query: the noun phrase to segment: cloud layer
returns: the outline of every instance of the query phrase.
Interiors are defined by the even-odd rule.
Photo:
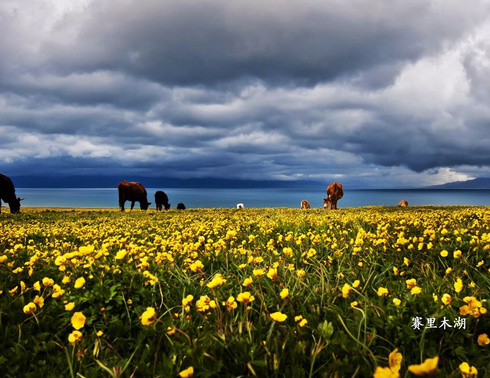
[[[160,174],[180,178],[215,177],[250,179],[281,179],[352,180],[370,186],[403,186],[436,184],[490,174],[489,124],[490,114],[490,17],[488,0],[474,1],[470,7],[459,1],[386,1],[358,0],[353,2],[308,0],[300,2],[272,1],[130,1],[24,1],[7,0],[0,3],[0,168],[5,173],[39,174],[39,168],[50,174],[101,174],[105,171],[136,174]]]

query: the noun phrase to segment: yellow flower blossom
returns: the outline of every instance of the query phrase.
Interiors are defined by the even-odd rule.
[[[399,372],[401,368],[401,363],[403,359],[402,354],[398,352],[398,348],[395,348],[389,355],[389,366],[391,371],[395,373]]]
[[[68,339],[71,345],[74,346],[75,344],[80,342],[83,336],[84,335],[80,332],[76,330],[75,329],[68,337]]]
[[[238,294],[236,301],[246,304],[251,302],[255,300],[255,297],[249,292],[245,292]]]
[[[86,319],[82,312],[75,312],[72,317],[71,319],[71,323],[74,329],[78,330],[84,327]]]
[[[37,308],[35,303],[31,302],[29,303],[23,307],[23,312],[26,314],[30,314],[35,312]]]
[[[157,315],[154,308],[152,307],[147,307],[146,311],[140,316],[141,324],[147,326],[153,324],[156,320],[157,319]]]
[[[348,298],[352,290],[352,288],[349,284],[345,283],[342,289],[342,294],[343,298]]]
[[[456,282],[454,284],[454,288],[457,294],[458,293],[462,291],[464,286],[462,281],[459,277]]]
[[[227,281],[223,278],[222,274],[218,273],[213,278],[206,286],[212,289],[213,289],[224,284]]]
[[[444,293],[446,294],[443,294],[441,301],[442,301],[444,305],[449,305],[451,303],[452,299],[452,297],[448,294]]]
[[[74,302],[70,302],[66,304],[65,305],[65,310],[69,312],[73,310],[75,306],[75,303]]]
[[[270,268],[267,274],[267,277],[272,280],[276,279],[278,274],[277,269],[275,268]]]
[[[399,306],[401,304],[401,300],[397,298],[395,298],[394,297],[393,302],[395,306]]]
[[[439,357],[437,356],[435,357],[426,359],[422,364],[416,365],[410,365],[408,369],[413,374],[418,376],[433,375],[437,374],[438,370],[438,363]]]
[[[194,368],[191,366],[186,369],[178,373],[181,378],[191,378],[194,374]]]
[[[442,250],[440,253],[440,255],[444,258],[448,256],[448,251],[446,250]]]
[[[275,312],[270,314],[271,319],[277,322],[283,322],[287,319],[287,315],[284,314],[280,312]]]
[[[289,295],[289,290],[286,288],[284,288],[280,293],[281,300],[282,299],[284,299],[288,297]]]
[[[253,282],[253,278],[251,277],[249,277],[245,279],[242,285],[245,287],[246,287],[250,286]]]
[[[470,366],[467,362],[464,362],[459,365],[459,368],[463,378],[468,378],[475,377],[478,375],[478,371],[477,370],[474,366]]]
[[[388,289],[383,287],[379,287],[377,293],[378,296],[384,296],[388,295],[389,292]]]
[[[36,295],[33,301],[38,307],[39,305],[39,308],[42,308],[44,305],[44,298],[37,295]]]
[[[411,289],[411,294],[413,295],[417,295],[421,293],[422,291],[422,289],[420,287],[416,286]]]
[[[83,287],[85,285],[86,281],[84,278],[85,277],[82,277],[78,278],[75,282],[74,287],[75,289],[79,289]]]
[[[253,275],[257,277],[260,277],[264,275],[265,273],[266,272],[262,269],[254,269],[253,271]]]
[[[490,344],[490,340],[487,334],[485,332],[484,334],[480,334],[477,339],[477,342],[479,346],[486,346]]]
[[[36,291],[40,292],[41,290],[40,282],[38,281],[36,281],[33,286],[33,289]]]

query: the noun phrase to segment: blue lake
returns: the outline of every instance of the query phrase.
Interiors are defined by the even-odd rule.
[[[293,189],[282,188],[252,189],[216,189],[164,188],[173,209],[181,201],[189,208],[235,208],[237,203],[243,203],[247,208],[281,207],[299,208],[302,199],[307,199],[315,209],[323,207],[323,199],[326,195],[325,190]],[[402,199],[406,199],[410,206],[431,205],[461,205],[490,206],[490,190],[345,190],[344,196],[338,203],[338,207],[387,206],[394,206]],[[18,196],[26,198],[21,205],[28,207],[62,207],[85,208],[118,208],[118,197],[117,188],[56,188],[52,189],[44,188],[17,188],[16,192]],[[154,209],[154,192],[163,189],[147,188],[148,200],[152,203],[150,207]],[[131,205],[127,202],[126,207]],[[139,208],[138,202],[135,207]]]

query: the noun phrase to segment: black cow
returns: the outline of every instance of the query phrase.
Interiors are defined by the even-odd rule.
[[[135,182],[122,181],[118,184],[119,206],[122,212],[124,209],[124,205],[127,200],[131,202],[131,210],[133,209],[136,201],[140,203],[141,210],[147,210],[150,204],[147,199],[147,194],[146,190],[142,184]]]
[[[0,173],[0,214],[1,212],[1,202],[2,200],[8,204],[10,208],[11,213],[20,213],[20,202],[23,198],[16,197],[15,188],[10,178]]]
[[[177,210],[185,210],[186,208],[184,204],[182,203],[178,203],[177,208]]]
[[[163,205],[165,208],[165,210],[168,210],[170,208],[170,204],[168,201],[168,197],[166,193],[162,191],[156,191],[154,198],[155,196],[156,209],[157,211],[161,211]]]

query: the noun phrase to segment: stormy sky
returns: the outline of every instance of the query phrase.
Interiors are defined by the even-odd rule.
[[[490,1],[484,0],[465,2],[458,0],[301,0],[232,0],[1,0],[0,11],[0,172],[10,175],[87,175],[156,176],[180,178],[222,178],[252,180],[311,180],[323,182],[339,181],[366,187],[417,187],[490,175]]]

